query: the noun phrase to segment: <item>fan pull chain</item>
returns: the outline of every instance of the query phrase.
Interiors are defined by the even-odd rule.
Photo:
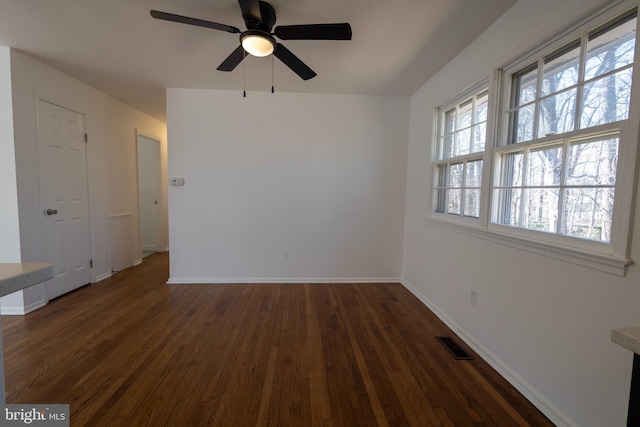
[[[271,55],[272,61],[271,67],[272,75],[272,83],[271,92],[273,95],[274,91],[274,62],[273,55]]]
[[[246,51],[243,50],[243,94],[243,98],[246,98]]]

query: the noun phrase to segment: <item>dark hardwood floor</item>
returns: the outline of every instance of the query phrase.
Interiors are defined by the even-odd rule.
[[[166,285],[168,274],[168,253],[147,256],[142,264],[119,273],[108,279],[72,292],[23,317],[3,315],[2,322],[8,403],[70,403],[71,426],[507,426],[552,426],[546,418],[482,360],[456,361],[434,336],[454,334],[401,284],[286,284]]]

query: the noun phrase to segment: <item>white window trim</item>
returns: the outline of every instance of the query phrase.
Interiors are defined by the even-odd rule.
[[[498,144],[498,141],[506,141],[508,136],[508,117],[510,94],[502,81],[510,81],[513,74],[531,62],[531,58],[543,52],[550,52],[568,43],[585,31],[584,25],[597,19],[600,24],[616,17],[634,7],[639,7],[637,1],[623,0],[615,3],[597,14],[593,14],[560,36],[520,56],[520,59],[495,70],[489,83],[489,108],[487,122],[487,146],[483,154],[483,182],[481,196],[481,209],[479,219],[465,218],[434,212],[433,188],[435,180],[429,183],[430,196],[427,201],[427,215],[423,216],[426,224],[499,244],[624,277],[633,260],[629,258],[633,217],[637,191],[636,178],[640,173],[636,162],[640,129],[640,39],[637,35],[630,108],[628,118],[622,126],[618,124],[623,142],[619,148],[618,175],[616,181],[616,192],[621,195],[614,206],[614,221],[616,225],[612,231],[611,242],[607,244],[574,238],[560,238],[558,242],[545,239],[547,234],[494,223],[490,221],[495,161],[496,156],[511,147]],[[437,142],[439,138],[439,127],[435,126],[432,138],[431,180],[436,179],[434,166],[437,162]],[[477,84],[473,90],[465,91],[466,96],[483,86]],[[435,111],[437,124],[439,119],[439,108]],[[497,111],[501,105],[507,106],[502,112]],[[457,101],[465,97],[458,96]],[[493,147],[488,146],[493,140]]]

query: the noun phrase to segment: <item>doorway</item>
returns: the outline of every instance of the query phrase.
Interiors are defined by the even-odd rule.
[[[139,223],[141,248],[143,258],[153,253],[162,251],[162,221],[161,210],[162,202],[161,179],[161,143],[159,139],[152,136],[137,132],[137,158],[138,180]]]

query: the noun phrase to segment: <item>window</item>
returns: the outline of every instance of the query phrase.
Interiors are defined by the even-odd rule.
[[[637,0],[620,0],[609,6],[597,16],[577,26],[511,66],[495,71],[490,84],[469,92],[450,103],[437,109],[430,212],[425,219],[431,224],[499,243],[623,276],[632,261],[628,257],[628,242],[632,221],[640,123],[640,100],[631,100],[633,74],[638,72],[635,62],[637,15]]]
[[[478,218],[480,214],[481,206],[480,202],[483,170],[483,154],[485,150],[487,127],[488,97],[488,90],[485,88],[466,98],[461,102],[438,109],[438,135],[437,160],[435,164],[434,208],[435,212],[459,217]]]
[[[494,199],[498,202],[497,217],[502,224],[533,230],[600,241],[609,242],[612,224],[619,139],[617,132],[580,138],[569,138],[543,146],[533,146],[501,154],[498,170],[498,181],[503,184],[495,188]]]
[[[581,35],[558,49],[541,56],[515,71],[506,83],[510,101],[505,113],[507,126],[505,142],[495,150],[492,204],[492,223],[559,236],[609,244],[614,230],[616,205],[622,196],[617,190],[618,158],[621,144],[635,142],[625,137],[626,123],[629,116],[637,18],[634,10]]]

